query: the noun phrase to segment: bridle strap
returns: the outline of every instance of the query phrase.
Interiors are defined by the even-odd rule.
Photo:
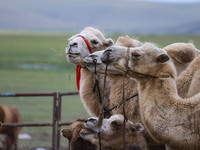
[[[128,67],[129,57],[130,47],[127,48],[126,57],[126,62],[125,67],[128,69],[126,70],[130,70],[129,65]]]
[[[78,65],[76,67],[76,80],[78,91],[80,87],[81,70],[81,67],[82,66]],[[88,41],[85,37],[81,35],[78,35],[74,38],[79,37],[81,37],[84,41],[86,44],[88,48],[90,53],[93,53],[92,49]]]
[[[81,37],[83,39],[87,46],[91,54],[92,53],[93,53],[92,49],[88,41],[85,37],[81,35],[77,35],[76,37]]]
[[[136,74],[144,76],[146,76],[154,78],[169,78],[171,76],[169,75],[163,75],[155,76],[157,75],[146,74],[134,71],[133,71],[129,69],[128,71],[127,69],[127,73],[129,71]]]

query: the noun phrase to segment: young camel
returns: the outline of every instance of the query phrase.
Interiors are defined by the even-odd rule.
[[[139,100],[141,116],[145,127],[153,138],[160,143],[164,143],[168,145],[170,149],[183,150],[198,150],[200,147],[200,106],[200,93],[190,98],[184,99],[178,96],[176,85],[176,73],[175,68],[165,50],[158,48],[152,44],[148,43],[138,48],[131,48],[129,57],[130,57],[128,66],[129,68],[128,75],[134,78],[138,81],[138,87],[140,98]],[[124,63],[119,63],[119,68],[124,69]],[[199,61],[200,57],[199,55],[194,61]]]
[[[90,54],[90,52],[84,38],[87,40],[92,51],[93,52],[100,50],[112,45],[113,43],[112,39],[106,39],[102,33],[98,30],[91,27],[87,27],[82,31],[78,34],[71,37],[67,48],[66,49],[66,54],[68,61],[77,65],[81,65],[82,69],[81,67],[80,75],[81,73],[80,82],[78,78],[77,85],[81,84],[80,85],[79,90],[79,95],[82,102],[88,113],[92,116],[99,116],[101,109],[99,102],[98,90],[96,89],[95,93],[94,91],[93,93],[93,89],[95,82],[95,77],[93,72],[91,72],[84,66],[83,59]],[[109,98],[110,90],[109,92],[110,87],[109,85],[111,84],[107,80],[105,92],[105,95],[103,103],[106,106],[110,105],[109,104]],[[97,77],[99,81],[99,87],[102,94],[103,92],[103,84],[104,76],[99,74],[98,73]],[[83,36],[83,38],[79,36],[79,35]]]
[[[78,119],[77,121],[73,122],[70,126],[70,128],[63,129],[62,131],[62,135],[69,140],[69,149],[72,150],[98,150],[97,146],[93,144],[92,145],[89,141],[82,139],[84,138],[81,138],[79,133],[80,133],[81,130],[85,129],[85,120]]]
[[[86,123],[86,130],[82,130],[79,135],[84,139],[89,141],[95,145],[99,146],[99,142],[98,131],[100,131],[101,139],[101,144],[103,148],[115,150],[122,150],[123,148],[123,123],[124,119],[123,115],[119,114],[114,114],[116,115],[112,115],[109,119],[103,119],[102,127],[99,130],[95,125],[98,120],[98,118],[94,117],[89,118]],[[143,150],[147,150],[147,146],[144,137],[139,134],[144,128],[143,127],[140,123],[132,123],[129,119],[126,123],[125,130],[126,134],[125,135],[125,142],[128,150],[129,145],[136,145]]]

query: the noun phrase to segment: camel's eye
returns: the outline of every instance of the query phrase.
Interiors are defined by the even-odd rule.
[[[137,53],[132,53],[131,56],[132,54],[132,58],[139,58],[141,55]]]
[[[98,120],[94,118],[90,118],[85,121],[85,122],[89,122],[87,121],[94,123],[96,123]]]
[[[98,43],[98,41],[96,40],[91,40],[91,42],[93,45],[97,45]]]
[[[121,124],[122,125],[120,122],[116,121],[112,121],[111,124],[112,127],[117,128],[121,128]]]

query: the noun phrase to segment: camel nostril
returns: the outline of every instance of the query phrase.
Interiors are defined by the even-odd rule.
[[[76,46],[77,48],[78,44],[77,42],[73,42],[75,43],[71,43],[70,46]]]

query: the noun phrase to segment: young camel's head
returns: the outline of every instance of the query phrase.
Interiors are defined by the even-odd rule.
[[[96,145],[99,145],[99,139],[97,131],[98,132],[99,130],[101,137],[101,143],[102,147],[116,149],[122,149],[123,147],[123,123],[124,119],[123,115],[119,114],[115,114],[108,119],[103,119],[103,122],[101,127],[98,131],[98,129],[95,125],[98,120],[98,118],[94,117],[88,119],[85,126],[86,126],[87,130],[82,130],[80,133],[81,137],[86,140],[87,140]],[[125,140],[126,144],[131,144],[133,141],[134,137],[144,129],[142,125],[139,123],[135,123],[134,125],[131,121],[127,121],[125,127],[126,136]]]
[[[92,144],[88,141],[85,140],[80,137],[79,132],[83,129],[85,129],[85,120],[82,120],[78,119],[78,120],[72,123],[69,128],[63,129],[62,132],[63,137],[64,137],[69,140],[69,146],[70,150],[85,150],[83,149],[92,150],[97,149],[97,147],[93,144]]]
[[[167,62],[171,62],[169,57],[166,51],[155,46],[154,44],[150,43],[146,43],[140,47],[130,48],[117,46],[113,46],[106,49],[101,56],[101,60],[103,63],[108,62],[109,62],[110,67],[113,67],[113,70],[120,70],[126,73],[129,69],[130,70],[141,73],[145,74],[158,75],[160,70]],[[173,73],[169,73],[174,77],[175,75],[175,69]],[[128,74],[129,76],[131,73],[129,70]],[[172,67],[174,70],[174,65]]]
[[[92,52],[94,52],[105,48],[112,45],[113,44],[113,40],[109,38],[110,39],[106,39],[102,33],[98,30],[91,27],[88,27],[86,28],[78,34],[73,36],[69,39],[69,43],[67,48],[65,50],[67,57],[68,61],[72,63],[79,64],[81,63],[83,59],[91,53],[88,47],[88,46],[89,45],[91,48]],[[88,45],[86,43],[88,42]]]
[[[173,65],[171,60],[166,51],[155,46],[155,45],[151,43],[147,43],[140,47],[131,49],[129,53],[129,61],[128,66],[129,70],[139,73],[138,76],[142,77],[140,76],[146,77],[142,75],[140,74],[143,74],[150,75],[160,77],[170,76],[174,78],[176,75],[176,73],[174,65]]]

